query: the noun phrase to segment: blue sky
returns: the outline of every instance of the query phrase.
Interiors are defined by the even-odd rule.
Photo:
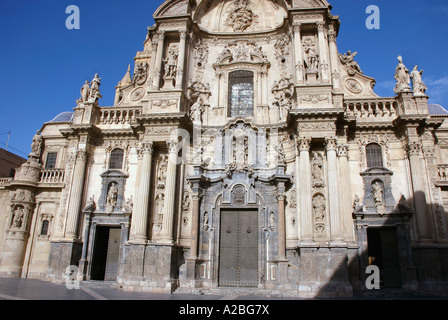
[[[0,92],[0,134],[10,131],[9,151],[25,157],[29,153],[32,136],[41,128],[43,123],[50,120],[62,111],[71,111],[80,95],[79,91],[85,80],[91,80],[95,72],[99,72],[102,79],[101,91],[103,96],[99,103],[102,107],[113,105],[116,84],[122,79],[129,63],[133,68],[133,59],[137,51],[142,50],[147,27],[154,24],[152,15],[163,0],[0,0],[0,7]],[[333,15],[339,15],[342,23],[338,39],[338,48],[341,53],[351,50],[358,52],[356,59],[366,75],[376,78],[375,92],[381,96],[393,96],[394,74],[398,55],[402,55],[409,70],[416,64],[424,70],[423,79],[429,87],[430,102],[448,106],[448,61],[446,52],[448,48],[448,34],[446,25],[448,18],[448,0],[396,0],[392,1],[378,0],[330,0]],[[377,5],[380,9],[380,30],[368,30],[364,24],[368,16],[365,12],[368,5]],[[68,16],[65,12],[68,5],[77,5],[80,10],[80,30],[68,30],[64,24]],[[7,135],[0,135],[0,147],[5,148]]]

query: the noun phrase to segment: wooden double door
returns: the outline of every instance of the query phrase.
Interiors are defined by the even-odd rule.
[[[219,270],[219,286],[232,287],[258,287],[259,253],[258,210],[224,210],[221,212],[220,235]]]

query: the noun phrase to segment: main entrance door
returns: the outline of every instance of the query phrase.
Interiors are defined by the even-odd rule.
[[[91,277],[92,280],[98,280],[115,281],[118,273],[119,253],[121,234],[121,228],[116,228],[97,226],[96,231],[93,256],[92,262]]]
[[[221,211],[220,245],[219,272],[219,286],[242,287],[256,287],[258,284],[258,210],[241,210],[235,211]]]
[[[397,238],[397,232],[395,228],[367,228],[368,244],[369,264],[378,266],[381,272],[381,278],[384,288],[401,288],[401,278],[399,256]]]

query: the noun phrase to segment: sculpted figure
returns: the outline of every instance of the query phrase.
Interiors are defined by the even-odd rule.
[[[190,116],[193,122],[202,122],[203,104],[202,98],[200,96],[192,106],[190,112]]]
[[[354,62],[354,58],[357,54],[357,52],[353,52],[353,53],[349,50],[346,54],[342,55],[339,55],[341,62],[347,66],[348,68],[360,73],[363,73],[359,65],[355,60]]]
[[[418,66],[416,65],[410,75],[411,78],[413,83],[413,90],[414,96],[420,96],[425,95],[426,90],[428,89],[424,82],[423,83],[422,78],[423,70],[419,71],[418,70]]]
[[[39,131],[37,131],[32,140],[32,146],[31,144],[32,154],[34,155],[38,157],[39,157],[41,152],[42,146],[42,136],[41,136]]]
[[[90,86],[89,81],[86,80],[84,84],[81,89],[81,102],[87,102],[89,97],[90,91]]]
[[[315,216],[315,221],[318,222],[323,222],[325,219],[325,207],[326,209],[325,199],[322,195],[318,195],[314,197],[312,202]]]
[[[395,79],[397,82],[395,89],[394,88],[395,93],[397,93],[405,91],[410,91],[411,89],[409,85],[410,83],[410,78],[409,71],[404,64],[401,56],[398,56],[398,59],[399,63],[397,66],[395,74]]]
[[[376,205],[377,204],[382,204],[383,202],[383,189],[382,185],[378,182],[375,182],[372,186],[372,194]]]
[[[165,71],[164,78],[174,78],[176,77],[177,69],[177,65],[178,53],[172,48],[170,48],[168,52],[168,57],[164,60],[165,64]]]
[[[115,207],[117,203],[118,190],[114,181],[111,186],[107,195],[106,204]]]
[[[98,77],[100,76],[96,73],[93,80],[92,79],[89,96],[89,101],[95,102],[99,99],[97,98],[102,98],[99,88],[101,84],[101,78]]]
[[[14,211],[14,215],[12,225],[13,228],[21,228],[22,226],[23,221],[24,217],[24,212],[22,208],[19,208]]]

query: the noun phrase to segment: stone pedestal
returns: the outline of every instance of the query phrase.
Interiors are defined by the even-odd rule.
[[[66,277],[66,271],[67,267],[72,266],[79,266],[79,259],[81,258],[82,248],[82,243],[78,241],[62,241],[58,242],[52,242],[50,246],[50,260],[49,268],[47,274],[47,278],[52,281],[57,283],[64,282]]]
[[[155,244],[141,245],[132,244],[125,247],[125,264],[121,269],[123,273],[118,276],[117,282],[122,286],[124,291],[140,291],[162,293],[172,293],[178,286],[180,256],[181,252],[178,247],[169,245],[157,245]]]

